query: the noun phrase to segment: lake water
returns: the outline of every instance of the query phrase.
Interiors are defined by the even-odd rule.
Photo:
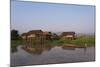
[[[84,49],[86,48],[77,48],[73,49],[67,48],[58,47],[58,46],[50,48],[46,48],[40,49],[40,48],[33,52],[31,52],[31,53],[26,51],[21,48],[21,46],[18,46],[17,48],[17,52],[11,53],[11,65],[14,66],[18,66],[31,65],[44,64],[59,63],[66,63],[79,62],[83,62],[94,61],[95,59],[95,47],[91,47]]]

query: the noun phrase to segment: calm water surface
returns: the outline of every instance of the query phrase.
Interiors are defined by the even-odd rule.
[[[19,47],[18,45],[17,52],[11,53],[11,64],[12,66],[16,66],[31,65],[42,64],[57,63],[65,63],[78,62],[93,61],[95,60],[95,48],[93,47],[85,48],[87,49],[81,48],[77,48],[73,49],[67,48],[58,47],[46,48],[40,49],[40,48],[35,51],[36,52],[30,53],[22,49],[20,45]]]

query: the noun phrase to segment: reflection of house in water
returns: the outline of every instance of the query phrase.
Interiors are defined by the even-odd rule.
[[[52,46],[53,45],[49,45],[45,44],[47,45],[43,44],[41,45],[39,44],[35,45],[33,46],[35,47],[30,48],[32,47],[27,47],[27,45],[23,46],[22,48],[28,52],[32,54],[40,55],[41,54],[45,51],[47,51],[51,50]]]
[[[36,50],[31,53],[38,54],[42,54],[43,51],[47,51],[51,50],[52,46],[53,45],[49,45],[45,44],[47,45],[43,44],[44,45],[35,45],[34,49]]]
[[[64,32],[61,34],[62,38],[63,38],[71,40],[75,39],[75,32]]]

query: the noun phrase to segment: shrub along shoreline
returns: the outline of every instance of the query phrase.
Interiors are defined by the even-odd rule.
[[[84,37],[78,37],[74,40],[69,40],[61,38],[62,39],[54,40],[45,40],[44,44],[47,45],[45,44],[50,44],[52,46],[56,46],[69,47],[88,47],[95,46],[95,37],[86,37],[82,36]],[[11,40],[11,51],[17,50],[16,49],[16,47],[20,45],[26,45],[30,44],[28,43],[24,40]],[[33,43],[31,44],[34,48],[34,40]]]

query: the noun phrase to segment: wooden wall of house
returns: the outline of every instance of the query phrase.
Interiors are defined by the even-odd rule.
[[[33,45],[40,44],[44,44],[45,40],[45,37],[43,36],[37,36],[35,37],[27,38],[27,42],[30,44],[35,44]]]

